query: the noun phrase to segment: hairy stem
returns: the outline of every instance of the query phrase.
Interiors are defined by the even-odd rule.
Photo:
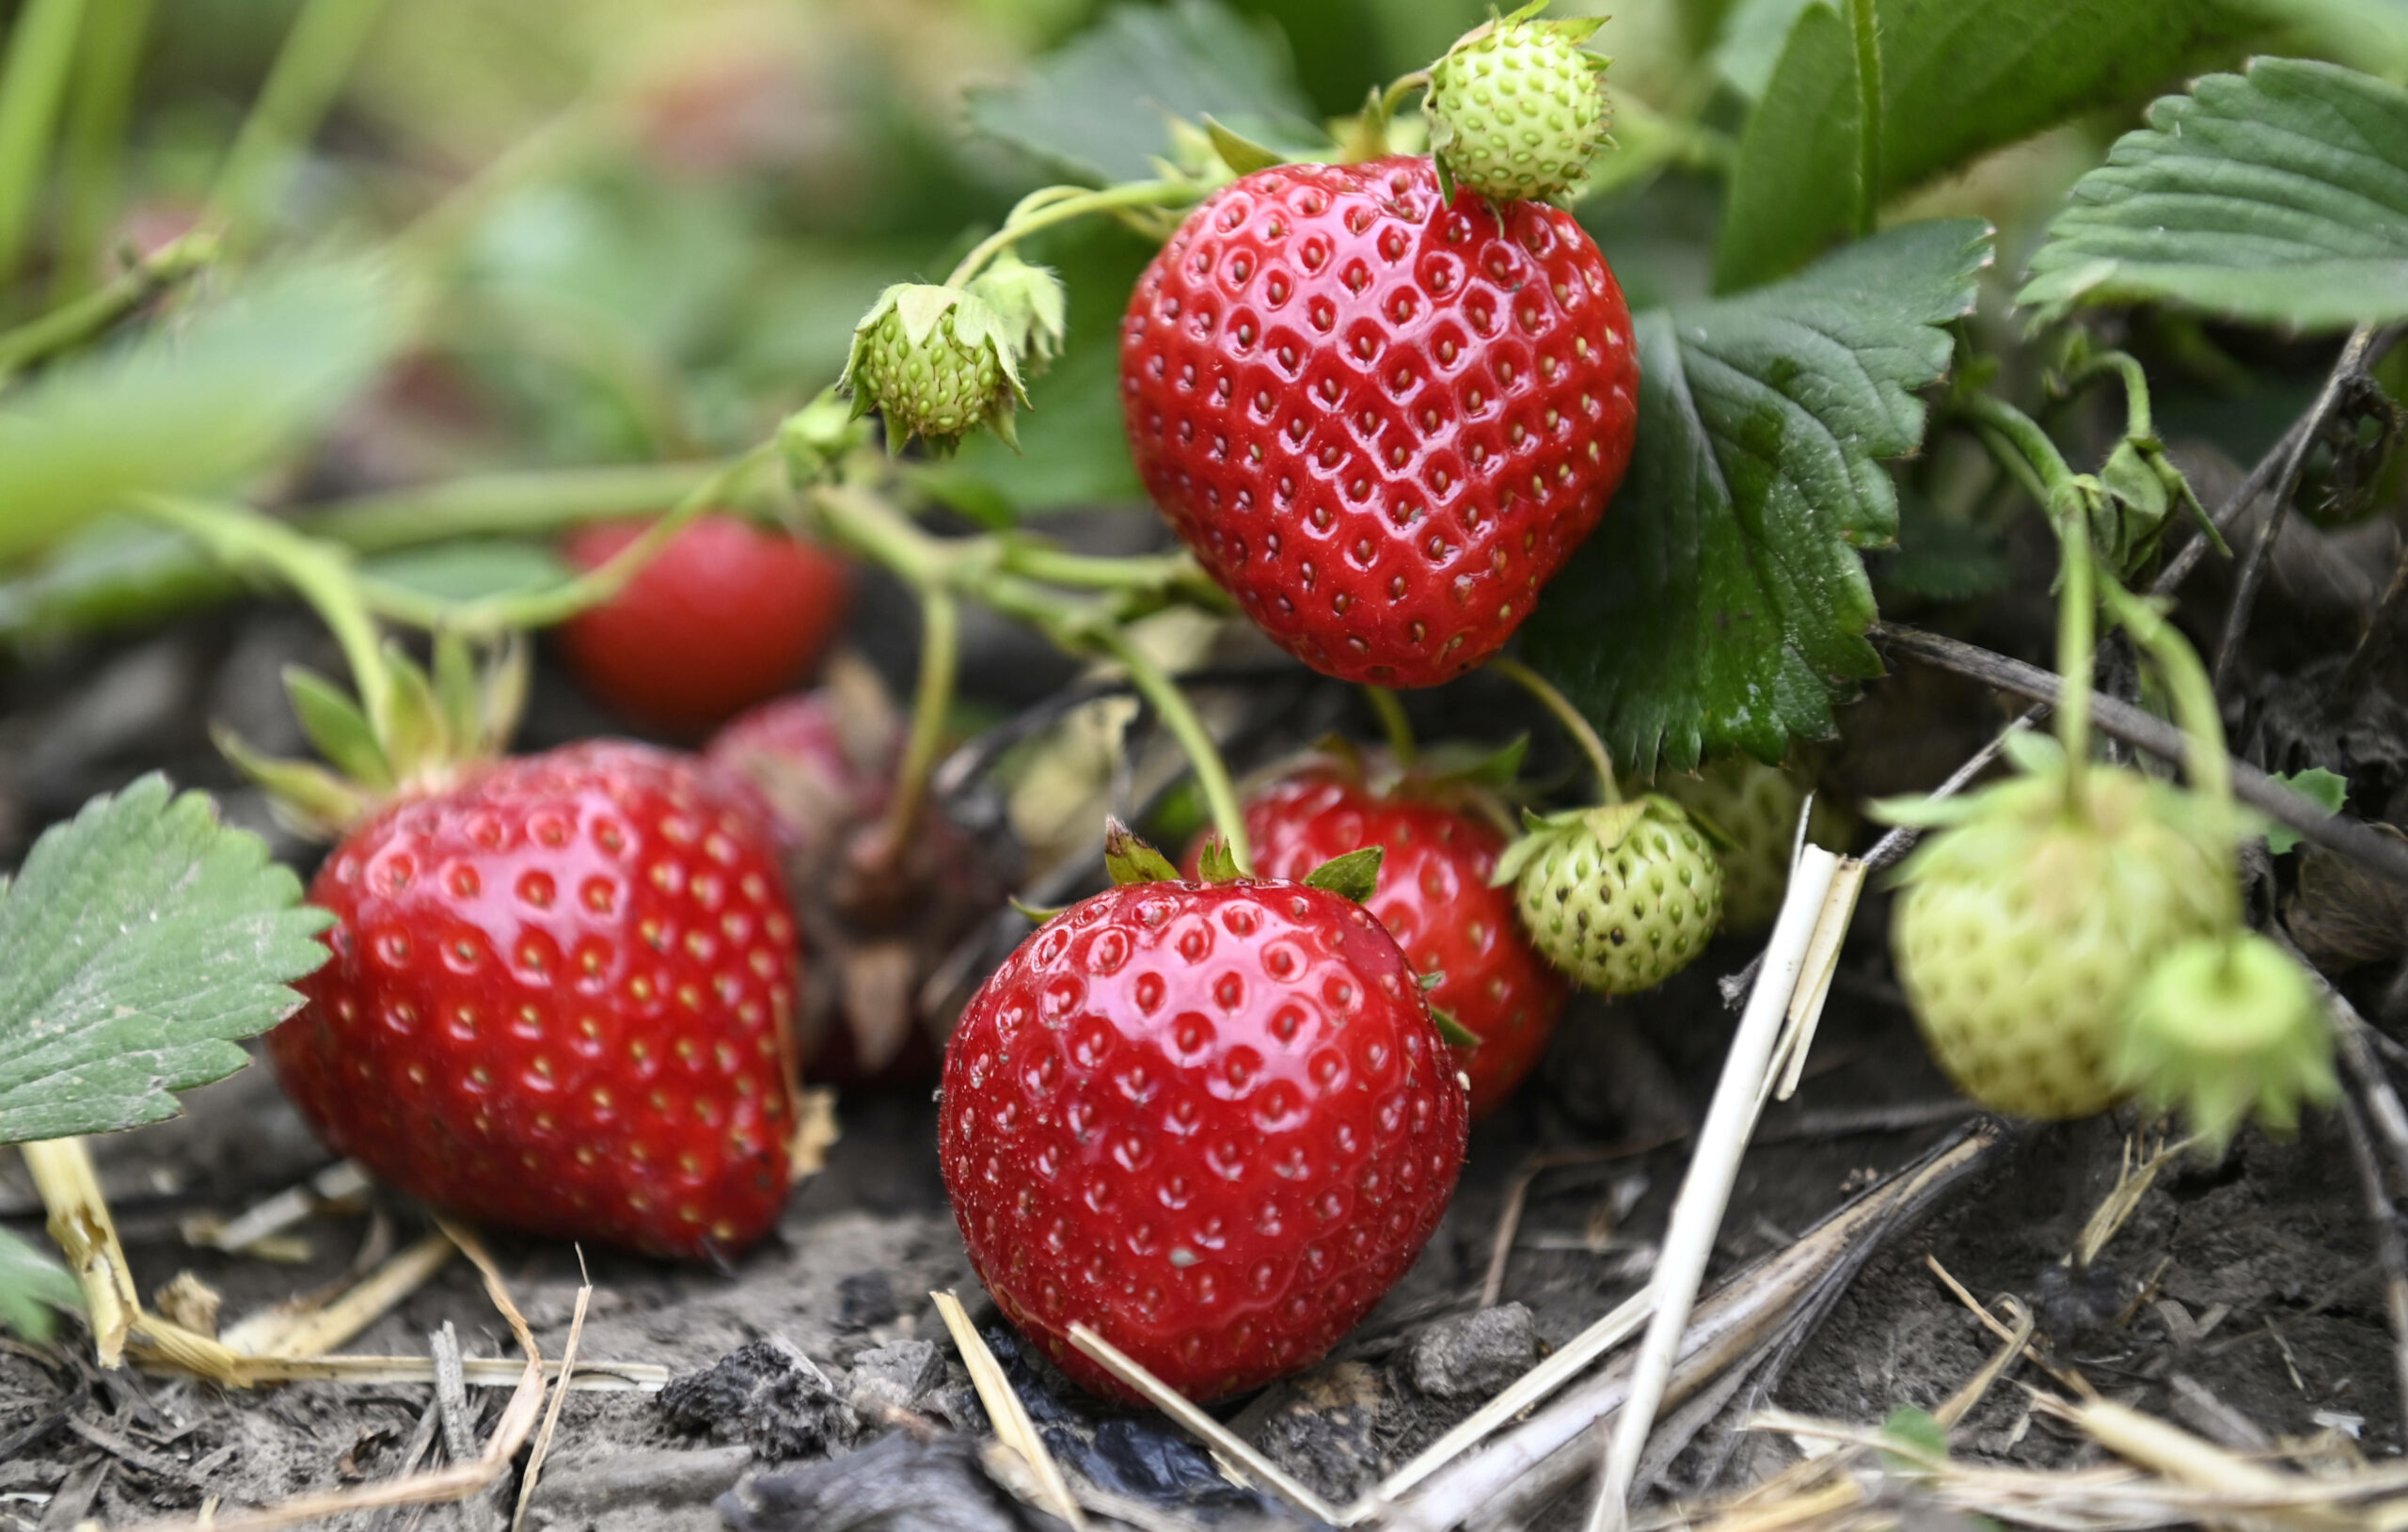
[[[913,708],[905,751],[898,772],[895,794],[885,818],[880,844],[889,861],[901,858],[927,798],[929,780],[943,744],[944,726],[958,680],[960,650],[959,606],[952,591],[933,589],[922,592],[923,641]]]
[[[1601,801],[1609,805],[1622,800],[1610,754],[1591,722],[1554,685],[1524,662],[1511,655],[1498,655],[1488,661],[1488,668],[1523,687],[1547,710],[1570,734],[1599,779]]]
[[[1362,688],[1368,703],[1379,723],[1398,767],[1409,769],[1418,762],[1418,744],[1404,708],[1394,692],[1382,687],[1367,686]]]
[[[1240,874],[1252,876],[1253,864],[1239,796],[1217,744],[1181,688],[1117,625],[1106,625],[1095,632],[1094,642],[1125,668],[1136,691],[1153,708],[1186,755],[1214,822]]]
[[[1175,205],[1195,200],[1199,189],[1193,182],[1165,180],[1128,183],[1046,201],[1030,210],[1029,202],[1041,194],[1032,194],[1000,229],[971,249],[945,280],[945,287],[961,287],[971,280],[991,259],[1031,233],[1090,214],[1133,208]]]
[[[274,186],[293,156],[305,149],[335,100],[383,7],[384,0],[307,0],[277,56],[211,193],[212,212],[224,222],[230,247],[246,248],[255,238],[269,211]]]

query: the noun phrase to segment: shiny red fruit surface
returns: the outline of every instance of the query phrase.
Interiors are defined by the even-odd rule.
[[[705,514],[685,527],[618,594],[570,620],[559,629],[562,653],[582,687],[633,720],[676,733],[698,734],[786,688],[813,666],[844,623],[853,575],[845,560],[808,542],[725,514]],[[641,535],[647,523],[624,521],[581,529],[566,544],[566,558],[580,570],[598,567]]]
[[[633,744],[592,744],[488,766],[451,789],[396,802],[347,835],[315,876],[309,898],[338,917],[326,937],[334,959],[298,985],[307,1003],[268,1038],[278,1079],[322,1139],[388,1183],[435,1206],[505,1228],[688,1256],[745,1247],[772,1227],[788,1185],[787,1145],[794,1129],[789,1027],[799,977],[793,917],[758,810],[721,790],[689,757]]]
[[[1507,840],[1491,823],[1438,798],[1380,795],[1338,766],[1309,768],[1275,780],[1247,795],[1243,813],[1259,876],[1299,880],[1328,861],[1370,845],[1385,848],[1377,887],[1367,907],[1385,925],[1418,973],[1444,975],[1427,1000],[1482,1039],[1481,1047],[1455,1055],[1470,1081],[1470,1110],[1475,1120],[1495,1108],[1526,1078],[1545,1050],[1569,993],[1567,984],[1533,949],[1517,924],[1512,888],[1491,889],[1488,881]],[[1201,844],[1187,855],[1192,870]]]
[[[1467,1136],[1466,1095],[1402,952],[1362,906],[1300,883],[1129,884],[1092,897],[1049,923],[1020,947],[966,1007],[947,1051],[940,1121],[940,1160],[972,1262],[1003,1310],[1074,1380],[1104,1395],[1134,1398],[1066,1338],[1083,1321],[1191,1398],[1219,1398],[1315,1363],[1401,1278],[1434,1229],[1458,1177]]]
[[[1532,609],[1540,589],[1595,527],[1630,458],[1637,409],[1638,367],[1627,307],[1603,255],[1567,212],[1534,203],[1489,204],[1468,190],[1444,203],[1427,158],[1394,157],[1352,166],[1284,165],[1242,177],[1197,206],[1139,279],[1123,322],[1121,372],[1126,433],[1147,490],[1202,563],[1275,640],[1323,674],[1394,687],[1431,686],[1472,670],[1500,647]]]

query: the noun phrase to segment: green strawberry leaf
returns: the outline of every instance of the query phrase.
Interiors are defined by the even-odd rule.
[[[1180,880],[1178,869],[1153,846],[1138,837],[1117,817],[1108,820],[1105,837],[1105,860],[1108,877],[1116,886],[1146,882]]]
[[[1171,120],[1197,121],[1208,113],[1245,137],[1266,145],[1326,143],[1314,127],[1314,112],[1297,86],[1283,40],[1212,0],[1178,0],[1164,7],[1117,6],[1090,29],[1032,65],[1026,78],[1009,87],[976,88],[968,93],[967,115],[973,129],[1029,152],[1066,178],[1096,184],[1145,179],[1156,173],[1152,161],[1172,151]]]
[[[44,1253],[5,1228],[0,1228],[0,1328],[11,1331],[35,1345],[47,1344],[55,1329],[55,1311],[82,1311],[82,1294],[72,1275]]]
[[[2321,767],[2309,767],[2296,773],[2273,775],[2274,781],[2289,787],[2331,813],[2339,813],[2346,800],[2348,786],[2347,778]],[[2266,839],[2269,851],[2276,856],[2296,849],[2303,840],[2296,832],[2277,826],[2268,829]]]
[[[1989,260],[1989,230],[1976,221],[1912,223],[1839,250],[1791,280],[1736,296],[1642,313],[1636,325],[1642,368],[1636,453],[1605,523],[1550,586],[1526,627],[1526,656],[1595,721],[1623,770],[1652,777],[1659,759],[1684,771],[1705,756],[1743,748],[1768,763],[1782,759],[1792,739],[1829,736],[1834,702],[1881,668],[1865,634],[1877,612],[1860,550],[1888,545],[1897,532],[1896,493],[1877,460],[1911,451],[1921,441],[1925,409],[1912,392],[1941,378],[1952,355],[1946,324],[1972,309],[1975,275]]]
[[[2083,177],[2031,264],[2031,278],[2017,299],[2054,319],[2079,305],[2145,301],[2181,303],[2232,318],[2304,329],[2350,327],[2408,319],[2408,89],[2338,66],[2296,59],[2255,60],[2244,74],[2212,74],[2150,106],[2147,126],[2119,139],[2106,164]]]
[[[1758,99],[1740,139],[1716,263],[1717,289],[1729,292],[1787,275],[1854,229],[1868,229],[1881,204],[1971,160],[2089,108],[2139,98],[2186,71],[2226,57],[2266,24],[2258,6],[2239,0],[2006,0],[1936,5],[1927,0],[1810,0],[1802,6],[1751,4],[1733,13],[1728,37],[1750,25],[1757,34],[1735,51],[1726,41],[1722,64]],[[1778,60],[1764,71],[1758,47],[1763,31],[1787,24]]]
[[[299,266],[264,276],[169,330],[157,328],[131,345],[56,365],[0,405],[0,565],[41,548],[91,517],[145,492],[218,488],[267,466],[333,417],[369,380],[404,336],[406,302],[383,267],[355,263]]]
[[[1337,893],[1357,904],[1367,903],[1376,891],[1377,879],[1384,857],[1384,846],[1372,845],[1346,853],[1321,864],[1305,877],[1304,882],[1308,886]]]
[[[95,798],[72,821],[53,827],[35,844],[13,885],[0,892],[0,1144],[119,1130],[175,1114],[175,1092],[224,1078],[247,1062],[237,1041],[273,1027],[301,1003],[286,985],[316,969],[328,954],[314,935],[329,922],[323,912],[299,905],[300,884],[252,834],[222,826],[203,794],[171,797],[166,779],[153,774],[111,798]]]

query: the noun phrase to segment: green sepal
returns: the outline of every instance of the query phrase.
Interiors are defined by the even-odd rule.
[[[1418,974],[1418,982],[1421,990],[1426,994],[1434,991],[1445,983],[1445,974],[1441,971],[1433,971]]]
[[[2271,1130],[2286,1133],[2295,1129],[2302,1102],[2328,1104],[2340,1094],[2332,1060],[2333,1039],[2321,995],[2305,971],[2268,938],[2245,928],[2221,937],[2197,937],[2161,956],[2134,989],[2125,1010],[2125,1039],[2114,1065],[2118,1079],[2159,1110],[2179,1104],[2192,1129],[2216,1150],[2253,1114]]]
[[[352,698],[328,680],[299,665],[289,665],[281,675],[297,719],[311,745],[340,772],[367,790],[390,791],[397,779],[369,720]]]
[[[1690,815],[1674,800],[1659,793],[1649,793],[1617,803],[1573,809],[1543,816],[1524,810],[1524,832],[1501,852],[1490,880],[1491,887],[1505,887],[1515,881],[1529,863],[1557,841],[1579,833],[1592,838],[1602,853],[1616,849],[1642,821],[1652,816],[1672,826],[1689,823]]]
[[[1324,862],[1305,877],[1303,881],[1308,886],[1333,892],[1358,904],[1366,904],[1375,892],[1378,876],[1384,857],[1384,846],[1373,845],[1358,848]]]
[[[264,791],[277,816],[301,835],[317,840],[334,840],[371,811],[372,799],[356,785],[312,763],[274,759],[259,751],[228,728],[218,724],[211,732],[218,751],[246,778]]]
[[[1446,1011],[1434,1005],[1427,1007],[1431,1018],[1446,1043],[1450,1047],[1470,1050],[1481,1047],[1482,1039]]]
[[[453,629],[443,629],[435,634],[432,645],[432,686],[448,740],[455,750],[473,750],[483,734],[482,696],[473,653],[466,638]]]
[[[1417,783],[1441,787],[1457,785],[1502,792],[1513,787],[1520,777],[1527,754],[1529,736],[1522,734],[1498,748],[1449,740],[1424,749],[1410,776]]]
[[[448,766],[455,758],[445,717],[428,674],[397,643],[388,641],[384,650],[390,681],[388,718],[378,721],[384,752],[397,779],[410,782]]]
[[[1240,177],[1287,162],[1286,157],[1275,150],[1234,132],[1207,113],[1201,120],[1214,152],[1233,174]]]
[[[1179,871],[1161,852],[1135,835],[1117,816],[1108,818],[1105,838],[1105,861],[1108,877],[1117,886],[1139,883],[1179,881]]]
[[[1206,835],[1199,855],[1199,875],[1205,882],[1215,883],[1234,881],[1242,876],[1232,852],[1226,840],[1217,831]]]
[[[1013,337],[1012,354],[1031,361],[1033,372],[1058,355],[1066,334],[1066,291],[1054,271],[1028,263],[1008,248],[994,258],[984,272],[969,284],[967,291],[991,308],[1006,335]]]
[[[1029,904],[1015,896],[1007,896],[1007,902],[1013,909],[1035,925],[1042,926],[1068,910],[1068,906],[1044,907]]]
[[[506,750],[523,718],[532,683],[532,646],[525,634],[515,632],[506,635],[492,650],[483,670],[479,688],[480,728],[469,745],[475,758],[497,758]]]

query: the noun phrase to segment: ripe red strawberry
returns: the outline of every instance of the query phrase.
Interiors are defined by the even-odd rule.
[[[1296,882],[1134,882],[1092,897],[1050,922],[1017,950],[965,1009],[947,1053],[939,1129],[943,1170],[973,1263],[1002,1309],[1078,1382],[1116,1398],[1134,1397],[1070,1344],[1068,1327],[1082,1321],[1191,1398],[1236,1393],[1316,1362],[1402,1274],[1432,1233],[1455,1184],[1467,1136],[1466,1095],[1402,952],[1363,908],[1336,892]]]
[[[1467,187],[1446,204],[1428,159],[1395,157],[1352,166],[1280,165],[1241,178],[1196,206],[1139,280],[1123,324],[1121,369],[1126,432],[1148,491],[1203,564],[1274,640],[1323,674],[1395,687],[1430,686],[1472,670],[1500,647],[1530,611],[1539,590],[1594,528],[1630,457],[1637,403],[1638,368],[1625,301],[1599,250],[1568,213],[1528,201],[1490,205]]]
[[[1355,769],[1326,762],[1281,777],[1248,794],[1243,812],[1258,874],[1272,878],[1302,878],[1321,864],[1370,845],[1385,848],[1375,893],[1366,902],[1419,973],[1444,975],[1427,1001],[1479,1036],[1481,1046],[1457,1057],[1470,1080],[1470,1113],[1476,1120],[1498,1105],[1536,1066],[1567,998],[1568,987],[1526,940],[1515,916],[1513,891],[1489,886],[1506,838],[1494,825],[1452,802],[1444,788],[1374,793]],[[1201,850],[1200,841],[1183,862],[1193,877]]]
[[[795,1126],[788,1024],[798,981],[794,922],[759,813],[685,756],[642,746],[601,742],[464,769],[453,786],[403,796],[350,830],[319,870],[309,897],[338,918],[327,938],[335,958],[300,986],[309,1003],[269,1036],[279,1080],[325,1142],[396,1187],[434,1205],[522,1231],[608,1241],[672,1256],[737,1249],[772,1226],[788,1184],[787,1145]]]
[[[787,687],[816,662],[843,622],[852,582],[849,564],[808,542],[723,514],[706,514],[685,526],[618,594],[572,619],[561,628],[561,646],[571,669],[588,690],[632,719],[668,731],[696,734]],[[583,570],[599,566],[642,533],[645,522],[620,522],[583,528],[565,545],[568,561]]]

